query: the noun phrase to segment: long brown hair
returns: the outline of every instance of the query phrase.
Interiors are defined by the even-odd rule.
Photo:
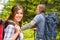
[[[15,15],[16,15],[18,10],[23,9],[23,7],[21,5],[17,4],[18,5],[14,5],[11,10],[11,14],[8,19],[9,20],[13,20]]]

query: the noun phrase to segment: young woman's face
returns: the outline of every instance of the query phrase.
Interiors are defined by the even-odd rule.
[[[14,17],[15,21],[19,22],[19,20],[20,22],[23,16],[23,10],[21,8],[20,11],[19,9]]]

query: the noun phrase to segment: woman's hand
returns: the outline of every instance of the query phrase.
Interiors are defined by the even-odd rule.
[[[20,27],[18,25],[14,25],[16,26],[14,27],[16,32],[18,32],[19,34],[20,30]]]

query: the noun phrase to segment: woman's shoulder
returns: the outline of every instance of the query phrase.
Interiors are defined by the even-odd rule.
[[[8,24],[7,27],[12,27],[13,29],[14,25],[12,24]]]
[[[6,30],[7,29],[14,28],[15,24],[12,22],[7,21],[5,25]]]
[[[8,26],[12,27],[16,24],[12,23],[14,22],[6,21],[5,26],[6,28],[7,26],[10,27]]]
[[[10,24],[8,24],[4,30],[6,33],[8,30],[12,30],[13,31],[14,29],[14,25]]]
[[[5,29],[7,30],[8,29],[14,29],[14,25],[10,24],[8,25],[7,25]]]

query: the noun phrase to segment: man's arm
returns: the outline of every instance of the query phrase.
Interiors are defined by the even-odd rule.
[[[38,15],[36,15],[31,22],[21,27],[21,30],[25,30],[32,27],[33,26],[37,23],[39,22],[40,18],[40,16]]]
[[[25,30],[29,28],[30,28],[36,24],[36,21],[32,20],[31,22],[21,27],[21,30]]]

